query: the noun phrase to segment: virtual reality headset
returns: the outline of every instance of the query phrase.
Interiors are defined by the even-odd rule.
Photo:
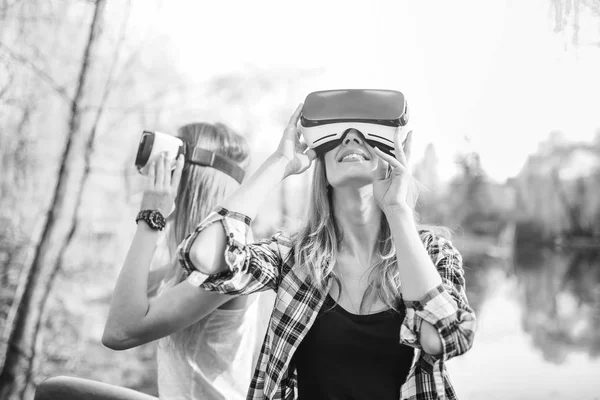
[[[168,158],[174,161],[180,154],[184,155],[185,161],[193,164],[210,167],[220,171],[228,175],[240,183],[242,182],[246,172],[236,163],[228,158],[214,152],[191,145],[180,138],[156,131],[143,131],[138,147],[135,163],[136,167],[141,174],[146,175],[150,164],[154,160],[162,153],[166,152]]]
[[[306,97],[303,107],[300,120],[300,129],[307,145],[321,155],[338,146],[347,132],[351,129],[355,129],[361,133],[368,144],[394,156],[394,137],[397,129],[403,129],[408,124],[409,116],[407,101],[400,91],[385,90],[347,89],[345,90],[332,90],[312,92]]]

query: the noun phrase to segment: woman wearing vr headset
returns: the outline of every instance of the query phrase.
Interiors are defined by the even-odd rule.
[[[461,256],[448,240],[433,232],[417,229],[413,210],[416,199],[407,159],[411,143],[410,132],[403,145],[397,136],[392,150],[381,141],[367,140],[357,129],[347,129],[332,145],[308,149],[299,139],[297,125],[301,112],[300,106],[291,118],[277,149],[261,168],[189,235],[179,248],[181,264],[207,290],[232,294],[246,294],[272,288],[277,294],[274,308],[247,399],[456,399],[443,362],[467,351],[473,344],[475,316],[466,299]],[[314,162],[312,191],[309,195],[308,217],[299,232],[292,236],[277,234],[270,239],[251,244],[246,239],[249,223],[256,214],[262,200],[287,176],[303,173]]]
[[[203,291],[187,282],[175,256],[176,245],[226,196],[232,193],[240,184],[232,177],[247,165],[249,152],[246,140],[222,124],[193,123],[179,128],[178,137],[187,143],[192,158],[199,154],[208,155],[209,161],[198,165],[194,159],[184,162],[184,155],[179,155],[172,173],[173,159],[161,153],[143,169],[147,176],[136,232],[117,281],[102,341],[107,347],[117,350],[127,349],[159,339],[157,352],[158,370],[158,386],[160,398],[171,399],[213,399],[225,400],[245,398],[258,352],[258,346],[266,328],[266,320],[260,325],[258,298],[254,295],[237,297]],[[37,399],[61,398],[120,399],[146,398],[142,394],[114,386],[71,378],[62,378],[46,381],[38,391]],[[215,158],[221,162],[221,166],[205,166],[214,163]],[[158,286],[158,296],[152,297],[153,288]],[[164,227],[166,232],[162,240],[161,232]]]

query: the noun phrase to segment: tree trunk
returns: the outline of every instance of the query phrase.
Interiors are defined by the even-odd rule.
[[[9,338],[9,348],[5,363],[0,376],[0,399],[24,399],[33,398],[35,387],[32,381],[36,344],[39,334],[43,310],[55,276],[60,266],[64,252],[74,232],[77,206],[80,199],[86,172],[84,156],[90,139],[91,131],[82,128],[83,108],[82,102],[92,66],[101,28],[101,20],[106,0],[96,0],[86,45],[84,51],[74,96],[71,105],[66,145],[63,152],[58,178],[38,245],[34,250],[22,301],[17,311],[14,327]]]
[[[559,200],[561,201],[564,207],[566,213],[569,219],[569,226],[564,229],[569,231],[569,233],[578,232],[578,233],[582,231],[582,228],[580,222],[580,211],[577,205],[572,204],[569,198],[567,191],[564,186],[560,179],[559,175],[558,170],[554,170],[552,174],[553,183],[555,185]],[[563,234],[566,232],[556,232],[554,234]]]

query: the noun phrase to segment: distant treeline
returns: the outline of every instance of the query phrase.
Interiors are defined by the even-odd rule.
[[[427,149],[423,159],[416,166],[416,177],[428,189],[422,193],[418,211],[426,222],[442,222],[451,227],[468,233],[495,236],[501,235],[509,226],[515,226],[516,241],[525,242],[586,246],[600,245],[600,131],[594,143],[575,143],[567,141],[561,132],[552,132],[547,140],[541,143],[537,152],[529,156],[518,175],[504,183],[496,183],[488,178],[478,154],[473,152],[459,155],[457,161],[461,171],[449,185],[440,185],[436,172],[437,159],[433,145]]]

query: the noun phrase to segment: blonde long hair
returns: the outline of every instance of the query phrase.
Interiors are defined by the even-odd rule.
[[[177,262],[175,251],[177,247],[190,232],[228,195],[235,191],[239,186],[238,182],[224,173],[213,168],[189,163],[185,163],[176,199],[176,208],[167,220],[166,242],[170,255],[170,268],[162,280],[159,293],[182,282],[185,277],[184,272]],[[182,126],[178,131],[178,136],[190,144],[216,153],[229,158],[243,167],[247,166],[249,158],[249,148],[245,138],[241,136],[222,123],[211,124],[207,123],[192,123]],[[186,343],[193,338],[196,323],[187,328],[172,334],[165,339],[177,349],[183,350]]]
[[[295,236],[294,254],[295,264],[307,268],[314,285],[320,290],[325,291],[327,279],[334,279],[340,289],[338,293],[338,301],[342,290],[341,282],[334,272],[334,267],[342,240],[342,234],[335,222],[332,209],[331,192],[327,179],[323,160],[320,156],[314,162],[312,189],[309,200],[306,221]],[[379,298],[389,307],[399,311],[400,283],[399,276],[396,266],[396,249],[393,241],[389,224],[383,212],[376,244],[379,259],[372,267],[369,277],[370,284],[361,301],[360,310],[362,310],[367,300],[374,297]],[[414,180],[409,191],[409,202],[413,209],[418,197],[418,188]]]

